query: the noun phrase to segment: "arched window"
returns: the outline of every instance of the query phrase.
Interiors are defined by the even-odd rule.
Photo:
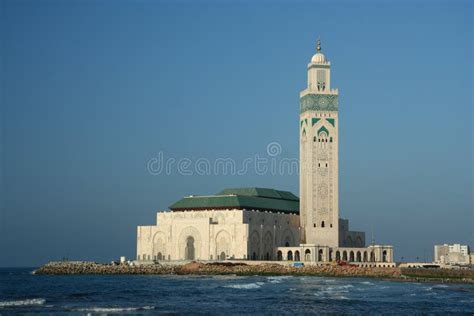
[[[387,258],[387,252],[385,249],[383,252],[383,257],[382,255],[383,262],[387,262],[388,261]]]
[[[318,261],[323,261],[323,250],[321,249],[319,249],[318,254]]]
[[[325,227],[325,223],[323,220],[321,223],[321,227],[324,228]]]
[[[298,250],[296,251],[295,252],[295,261],[300,261],[300,254]]]
[[[311,261],[311,251],[308,249],[306,249],[305,252],[305,260],[307,261]]]
[[[278,251],[277,254],[277,260],[280,261],[282,260],[282,251]]]
[[[293,261],[293,255],[292,251],[288,251],[287,256],[287,260],[289,261]]]

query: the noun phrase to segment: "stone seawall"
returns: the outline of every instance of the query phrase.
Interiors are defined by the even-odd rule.
[[[245,275],[301,275],[318,276],[341,277],[359,277],[382,278],[412,281],[460,282],[470,283],[474,283],[474,271],[460,273],[457,271],[450,272],[446,270],[433,270],[428,274],[424,275],[415,273],[412,269],[408,270],[392,267],[388,268],[378,267],[365,267],[330,265],[323,265],[319,266],[309,265],[301,267],[271,263],[253,264],[225,262],[204,263],[196,262],[177,264],[162,264],[134,265],[122,264],[118,265],[97,263],[93,262],[52,262],[40,267],[34,274],[61,275],[98,274],[102,275],[113,274],[153,274],[157,275],[164,274],[186,275],[190,274],[199,275],[222,275],[226,274]]]

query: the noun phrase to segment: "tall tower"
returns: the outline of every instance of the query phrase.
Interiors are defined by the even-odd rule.
[[[330,63],[321,51],[321,43],[318,38],[316,54],[312,58],[307,68],[308,78],[307,88],[300,92],[300,225],[302,229],[302,243],[338,247],[339,243],[338,172],[338,89],[331,90],[330,79]]]

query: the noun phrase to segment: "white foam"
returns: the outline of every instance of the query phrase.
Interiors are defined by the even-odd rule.
[[[36,298],[32,299],[19,300],[11,301],[0,301],[0,308],[3,307],[25,306],[39,305],[43,305],[46,301],[45,299],[41,298]]]
[[[235,284],[226,286],[224,286],[228,288],[243,289],[256,289],[261,287],[264,283],[262,282],[255,282],[257,283],[243,284]]]
[[[132,311],[151,310],[156,308],[153,306],[144,306],[142,307],[98,307],[82,308],[75,310],[77,311],[84,312],[105,313],[114,313]]]
[[[374,283],[367,281],[363,281],[365,282],[361,282],[361,284],[368,285],[374,285]]]
[[[353,288],[353,285],[349,284],[347,285],[331,286],[325,287],[324,290],[327,291],[331,292],[332,291],[338,291],[345,290],[351,288]]]
[[[270,283],[272,283],[276,284],[280,283],[284,280],[293,277],[291,276],[272,276],[274,277],[269,277],[267,278]]]

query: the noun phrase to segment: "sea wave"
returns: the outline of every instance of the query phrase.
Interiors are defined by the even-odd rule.
[[[82,312],[103,313],[113,313],[126,312],[137,311],[152,310],[156,308],[153,306],[142,306],[140,307],[98,307],[80,308],[75,310],[75,311]]]
[[[329,286],[324,289],[327,291],[337,291],[346,290],[354,287],[353,285],[349,284],[345,285],[341,285]]]
[[[292,278],[292,276],[272,276],[267,278],[270,283],[276,284],[280,283],[284,280],[287,279]]]
[[[41,298],[36,298],[32,299],[17,300],[9,301],[0,301],[0,308],[5,307],[25,306],[39,305],[43,305],[46,301],[45,299]]]
[[[265,284],[262,282],[254,282],[256,283],[242,284],[235,284],[224,286],[227,288],[244,289],[257,289],[261,287],[261,286]]]

